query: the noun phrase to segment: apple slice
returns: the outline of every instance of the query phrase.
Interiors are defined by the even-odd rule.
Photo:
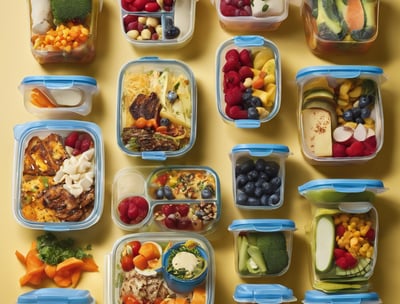
[[[333,255],[334,251],[335,241],[335,227],[331,216],[322,216],[317,219],[315,234],[315,267],[318,272],[325,272],[329,271],[332,266]]]

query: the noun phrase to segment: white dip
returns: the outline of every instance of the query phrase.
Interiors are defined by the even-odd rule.
[[[196,256],[192,253],[183,251],[176,254],[172,260],[172,266],[176,269],[184,269],[189,273],[193,273],[193,272],[196,267],[198,263],[198,260]]]

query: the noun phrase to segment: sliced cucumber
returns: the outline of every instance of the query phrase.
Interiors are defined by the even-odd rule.
[[[322,216],[317,219],[315,233],[315,266],[317,271],[321,272],[325,272],[329,271],[332,266],[334,248],[335,244],[335,227],[331,216]]]

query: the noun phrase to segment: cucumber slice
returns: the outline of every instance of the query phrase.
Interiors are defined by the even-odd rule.
[[[316,225],[315,236],[315,266],[317,271],[322,272],[327,272],[332,266],[333,255],[335,243],[335,227],[331,216],[322,216],[317,219]]]

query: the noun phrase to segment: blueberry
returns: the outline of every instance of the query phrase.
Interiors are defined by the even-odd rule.
[[[361,108],[361,116],[360,114],[361,118],[363,118],[364,119],[370,117],[371,111],[369,108],[365,107],[366,108]]]
[[[277,176],[273,178],[272,178],[270,182],[271,185],[274,190],[274,191],[280,187],[281,185],[281,178]]]
[[[178,96],[176,92],[172,90],[168,91],[167,95],[167,99],[172,103],[176,101],[178,98]]]
[[[364,108],[367,107],[375,101],[375,96],[373,95],[361,95],[359,99],[359,103],[358,104],[360,108]]]
[[[263,196],[262,195],[264,194],[264,189],[261,187],[256,187],[254,191],[254,192],[255,197],[259,198]]]
[[[167,199],[170,200],[174,199],[174,194],[173,196],[172,190],[169,186],[165,186],[164,189],[164,194]]]
[[[248,175],[240,174],[242,175],[238,175],[236,179],[236,186],[239,188],[241,188],[245,186],[249,180],[247,176]]]
[[[252,96],[252,92],[247,90],[246,89],[244,93],[243,91],[242,98],[242,100],[246,102],[247,101],[249,101],[249,103]]]
[[[271,183],[267,182],[263,182],[262,187],[263,191],[265,194],[269,194],[273,193],[274,189]]]
[[[255,197],[249,197],[248,200],[248,205],[253,206],[259,206],[261,204],[259,199]]]
[[[164,191],[163,187],[161,187],[157,189],[155,194],[157,199],[161,199],[164,198]]]
[[[358,117],[360,117],[361,113],[361,108],[357,107],[353,107],[351,110],[353,115],[353,120],[354,120]]]
[[[353,112],[350,110],[346,110],[343,114],[343,118],[345,121],[349,121],[349,122],[353,121]]]
[[[255,186],[254,182],[248,182],[243,188],[243,190],[246,194],[250,196],[251,195],[253,195],[255,190]]]
[[[259,174],[257,170],[254,169],[252,170],[247,174],[248,178],[250,181],[254,181],[254,182],[258,180],[259,176]]]
[[[247,173],[251,171],[252,169],[253,171],[253,169],[255,165],[254,166],[254,161],[251,159],[246,159],[245,161],[241,162],[240,169],[241,172],[243,173]]]
[[[262,106],[262,102],[260,98],[256,96],[252,96],[250,100],[251,105],[254,107],[260,107]]]
[[[263,181],[269,181],[270,179],[267,173],[265,172],[260,172],[259,175],[259,179]]]
[[[264,171],[266,165],[266,161],[262,158],[260,158],[256,160],[255,165],[255,169],[258,171]]]
[[[252,106],[250,107],[249,107],[247,111],[248,111],[248,118],[251,119],[259,119],[259,114],[257,109],[255,108],[257,107]]]
[[[170,124],[170,120],[167,118],[161,118],[160,121],[160,125],[163,126],[169,126]]]
[[[364,121],[362,117],[357,117],[355,120],[356,123],[360,124],[364,124]]]
[[[279,203],[280,199],[280,198],[277,194],[273,194],[269,197],[268,201],[268,205],[273,206],[277,205]]]
[[[203,189],[202,189],[201,193],[201,197],[204,199],[208,199],[213,197],[214,192],[213,189],[209,186],[207,186]]]
[[[247,205],[248,201],[248,197],[244,192],[240,191],[238,191],[236,197],[236,203],[242,205]]]
[[[265,194],[260,198],[260,204],[263,206],[268,206],[269,195]]]
[[[266,164],[264,171],[270,178],[272,178],[278,175],[280,169],[280,165],[277,163],[273,161],[268,161]]]

